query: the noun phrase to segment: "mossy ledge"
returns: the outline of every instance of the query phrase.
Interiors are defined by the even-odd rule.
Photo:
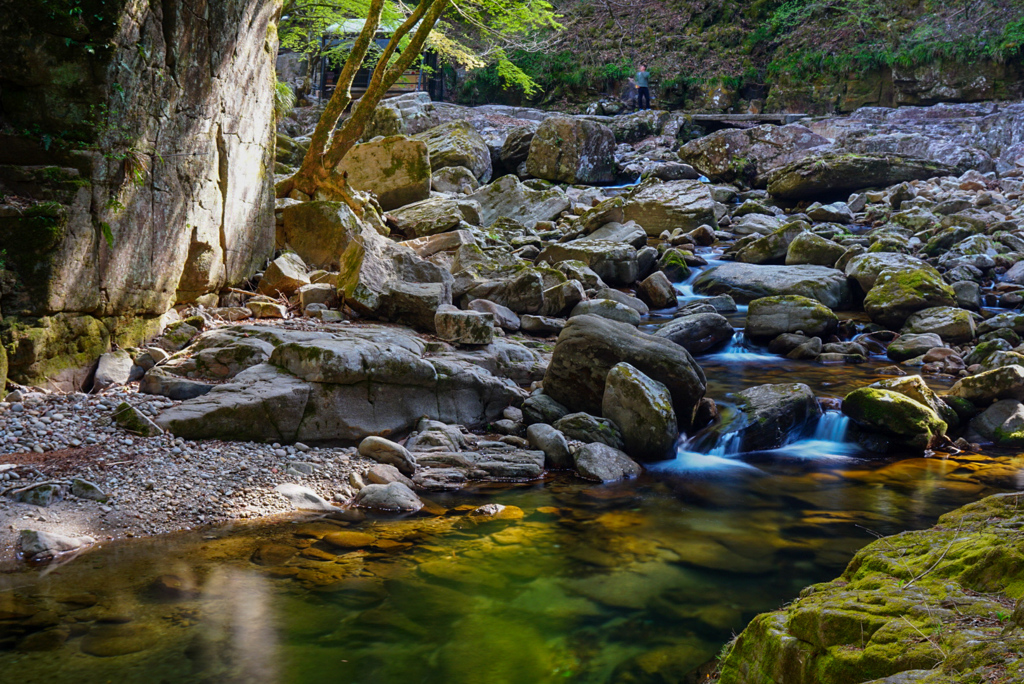
[[[1024,596],[1024,546],[1020,531],[1024,523],[1024,492],[992,496],[944,515],[933,528],[882,538],[860,550],[839,579],[805,588],[798,599],[779,611],[759,615],[723,652],[717,684],[911,684],[965,684],[1024,682],[1024,611],[1014,611],[1015,601]]]

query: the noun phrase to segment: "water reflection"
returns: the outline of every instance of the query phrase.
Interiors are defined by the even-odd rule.
[[[971,455],[883,462],[807,455],[814,439],[773,452],[739,458],[687,453],[630,483],[596,487],[562,476],[542,486],[483,488],[436,497],[446,516],[368,521],[357,525],[308,519],[113,544],[92,550],[47,575],[23,569],[3,576],[0,604],[0,668],[24,682],[376,682],[682,682],[755,614],[791,600],[803,586],[836,576],[855,551],[877,535],[926,526],[951,507],[1019,485],[1024,457]],[[466,511],[494,500],[523,510],[522,517],[479,522]]]

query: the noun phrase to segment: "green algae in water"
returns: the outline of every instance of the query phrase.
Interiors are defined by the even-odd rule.
[[[760,469],[701,477],[646,478],[622,485],[592,486],[561,478],[541,486],[475,490],[436,497],[450,511],[446,516],[373,520],[354,525],[310,518],[109,544],[48,571],[22,569],[0,576],[0,668],[22,682],[248,682],[284,684],[331,681],[354,683],[415,682],[444,684],[578,682],[678,682],[697,670],[757,613],[780,607],[807,585],[833,578],[872,535],[928,526],[941,513],[989,493],[1012,488],[1024,457],[988,458],[966,454],[958,459],[911,459],[889,463],[849,461],[759,464]],[[475,523],[464,512],[470,507],[494,501],[523,508],[523,519]],[[347,546],[327,544],[322,537],[340,531],[363,533],[341,536]]]

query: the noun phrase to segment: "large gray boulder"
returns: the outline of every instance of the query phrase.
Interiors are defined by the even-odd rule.
[[[601,317],[635,326],[640,324],[640,314],[634,309],[625,304],[609,299],[593,299],[578,303],[570,313],[570,317],[588,315]]]
[[[999,446],[1008,447],[1024,447],[1024,404],[1017,400],[1011,399],[1004,399],[994,403],[982,413],[971,421],[970,426],[971,433],[970,437],[992,442]]]
[[[728,294],[738,303],[748,303],[758,298],[780,295],[802,295],[818,301],[833,310],[840,309],[848,303],[849,289],[845,274],[841,271],[821,266],[802,265],[794,266],[727,263],[702,272],[694,281],[694,290],[699,293],[711,295]]]
[[[919,258],[895,252],[879,252],[859,255],[850,259],[845,268],[846,275],[856,281],[865,293],[871,290],[879,276],[884,271],[890,269],[931,269],[932,267]]]
[[[496,376],[481,365],[452,355],[425,358],[426,344],[413,333],[382,326],[368,326],[331,333],[305,332],[250,326],[244,330],[276,345],[269,364],[260,364],[238,374],[232,383],[215,386],[209,393],[166,410],[156,420],[162,428],[188,439],[224,439],[266,442],[343,443],[356,444],[372,434],[386,437],[408,433],[424,417],[451,424],[480,425],[498,418],[503,410],[522,395],[512,381]]]
[[[559,336],[544,379],[544,390],[550,397],[570,410],[596,414],[601,412],[607,375],[612,368],[622,362],[628,363],[646,375],[664,384],[670,393],[680,427],[688,428],[693,422],[697,407],[704,395],[706,382],[703,372],[684,348],[668,340],[643,333],[630,325],[593,316],[584,315],[570,318]]]
[[[277,226],[277,249],[289,249],[294,251],[309,268],[335,271],[339,269],[341,256],[349,245],[363,234],[364,226],[345,202],[324,201],[301,202],[282,209],[283,223]]]
[[[637,476],[642,472],[642,468],[622,451],[601,443],[594,443],[586,445],[575,454],[575,466],[580,476],[585,479],[601,482],[608,482],[629,479]]]
[[[544,248],[537,258],[537,263],[546,263],[555,264],[565,261],[579,261],[584,263],[598,275],[607,284],[617,286],[632,285],[638,279],[639,269],[636,249],[628,243],[586,239],[562,243],[551,243]]]
[[[482,184],[490,181],[492,173],[492,165],[489,147],[484,139],[467,121],[455,120],[434,127],[414,136],[428,147],[431,170],[437,170],[447,167],[460,166],[469,169]]]
[[[100,358],[95,373],[93,384],[93,393],[113,386],[126,384],[130,378],[133,361],[130,355],[121,349],[103,354]]]
[[[443,196],[436,196],[421,201],[408,204],[390,213],[390,217],[395,227],[407,238],[413,239],[437,234],[456,229],[464,222],[479,223],[478,207],[471,201],[459,200]]]
[[[467,197],[479,205],[480,226],[489,227],[500,218],[511,218],[530,228],[534,227],[538,221],[547,221],[555,219],[564,211],[568,210],[571,204],[565,193],[559,189],[533,190],[521,183],[515,176],[506,175],[483,187]]]
[[[778,448],[797,438],[823,414],[811,389],[806,384],[794,383],[790,384],[766,384],[744,390],[736,395],[738,414],[732,422],[722,427],[721,433],[736,433],[739,452],[760,451]]]
[[[623,207],[623,221],[634,221],[651,236],[660,235],[664,230],[672,231],[678,228],[688,232],[702,225],[717,227],[715,204],[710,187],[698,181],[683,180],[669,182],[647,181],[630,194]]]
[[[412,135],[423,132],[441,123],[441,116],[427,92],[420,91],[389,98],[377,105],[364,131],[363,140],[368,141],[379,136]]]
[[[683,347],[692,354],[699,354],[710,350],[730,340],[733,336],[735,331],[727,318],[717,313],[705,312],[682,316],[674,319],[664,325],[655,332],[655,336],[667,339]]]
[[[412,489],[401,482],[392,482],[388,484],[369,484],[359,491],[353,501],[353,505],[358,507],[384,511],[403,512],[407,513],[419,511],[423,506],[422,502]]]
[[[960,344],[971,341],[975,336],[975,328],[974,319],[969,311],[956,307],[944,306],[920,310],[908,317],[902,329],[902,333],[921,334],[933,333],[939,335],[943,341],[949,344]]]
[[[764,186],[763,178],[759,184],[757,179],[772,169],[792,162],[806,156],[808,149],[828,144],[828,139],[797,123],[783,126],[763,125],[748,129],[725,129],[691,141],[682,146],[678,153],[679,158],[713,180],[720,182]]]
[[[890,186],[906,181],[930,179],[937,176],[954,175],[951,167],[941,163],[906,157],[839,153],[826,153],[806,157],[771,172],[766,176],[766,185],[769,193],[778,198],[793,200],[817,199],[823,196],[848,194],[869,188]]]
[[[557,116],[546,119],[538,128],[531,141],[526,165],[527,171],[531,176],[555,182],[592,184],[607,183],[613,179],[615,168],[615,136],[608,127],[582,119]]]
[[[607,376],[602,405],[603,416],[614,422],[622,432],[626,453],[636,460],[643,462],[657,461],[671,457],[673,447],[679,435],[678,424],[672,404],[672,398],[665,386],[642,373],[628,363],[620,363],[613,367]]]
[[[531,446],[542,451],[545,455],[545,467],[549,469],[568,469],[573,467],[574,463],[565,436],[558,430],[546,423],[534,423],[527,428],[527,438]]]
[[[769,341],[782,334],[800,332],[809,337],[824,337],[835,331],[838,325],[838,317],[827,307],[815,300],[799,295],[786,295],[756,299],[749,304],[744,334],[752,340]]]
[[[431,168],[427,145],[422,141],[403,136],[391,136],[355,145],[335,168],[332,174],[345,176],[349,185],[355,189],[375,194],[382,209],[386,211],[428,198],[431,190]],[[341,200],[341,196],[327,198]]]

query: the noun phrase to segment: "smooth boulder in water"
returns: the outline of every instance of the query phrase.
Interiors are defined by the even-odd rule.
[[[735,331],[727,319],[718,313],[704,312],[682,316],[674,319],[657,330],[655,336],[667,339],[681,346],[693,355],[708,351],[732,339]]]
[[[810,387],[801,383],[767,384],[749,388],[736,394],[738,414],[734,421],[723,426],[722,432],[738,434],[739,443],[738,447],[740,452],[761,451],[778,448],[797,437],[814,421],[818,420],[822,414],[820,407]]]
[[[974,319],[970,312],[964,309],[953,306],[943,306],[924,309],[915,313],[908,317],[902,329],[903,333],[933,333],[939,335],[945,343],[954,344],[961,344],[971,341],[975,336],[975,326]]]
[[[1005,399],[996,402],[970,422],[970,429],[969,438],[979,441],[990,441],[998,446],[1007,447],[1024,447],[1024,403],[1013,399]]]
[[[585,479],[601,482],[607,482],[628,479],[638,476],[642,471],[641,467],[620,450],[601,443],[586,444],[575,456],[575,464],[578,474]]]
[[[864,309],[873,322],[891,329],[898,329],[916,312],[934,307],[953,307],[956,302],[955,293],[951,286],[944,282],[938,272],[930,268],[912,269],[890,269],[881,272],[864,300]]]
[[[613,367],[607,376],[602,407],[603,415],[615,423],[622,432],[626,453],[636,460],[643,462],[662,460],[670,456],[679,433],[678,424],[672,404],[671,396],[665,386],[642,373],[628,363],[620,363]]]
[[[942,339],[935,333],[923,333],[921,334],[906,334],[901,336],[888,345],[885,352],[892,361],[900,362],[915,358],[924,354],[931,349],[943,346]]]
[[[727,263],[704,271],[693,282],[694,291],[701,294],[714,295],[728,294],[737,302],[745,304],[762,297],[781,295],[802,295],[818,301],[833,310],[841,309],[848,303],[849,289],[846,276],[842,271],[821,266],[802,265],[798,266],[766,265]]]
[[[626,362],[665,385],[672,397],[672,401],[680,427],[685,429],[692,425],[696,410],[705,393],[706,381],[703,371],[684,348],[668,340],[641,332],[632,326],[594,316],[584,315],[570,318],[559,336],[543,382],[545,392],[558,402],[571,410],[596,414],[601,412],[605,385],[608,373],[618,363]]]
[[[892,390],[865,387],[853,391],[844,398],[842,410],[855,423],[870,433],[875,433],[912,448],[923,450],[934,445],[946,434],[947,424],[928,406]]]
[[[749,304],[746,321],[745,335],[752,340],[768,341],[784,334],[801,332],[808,336],[828,336],[838,328],[838,318],[828,307],[815,300],[799,295],[784,295],[756,299]]]

